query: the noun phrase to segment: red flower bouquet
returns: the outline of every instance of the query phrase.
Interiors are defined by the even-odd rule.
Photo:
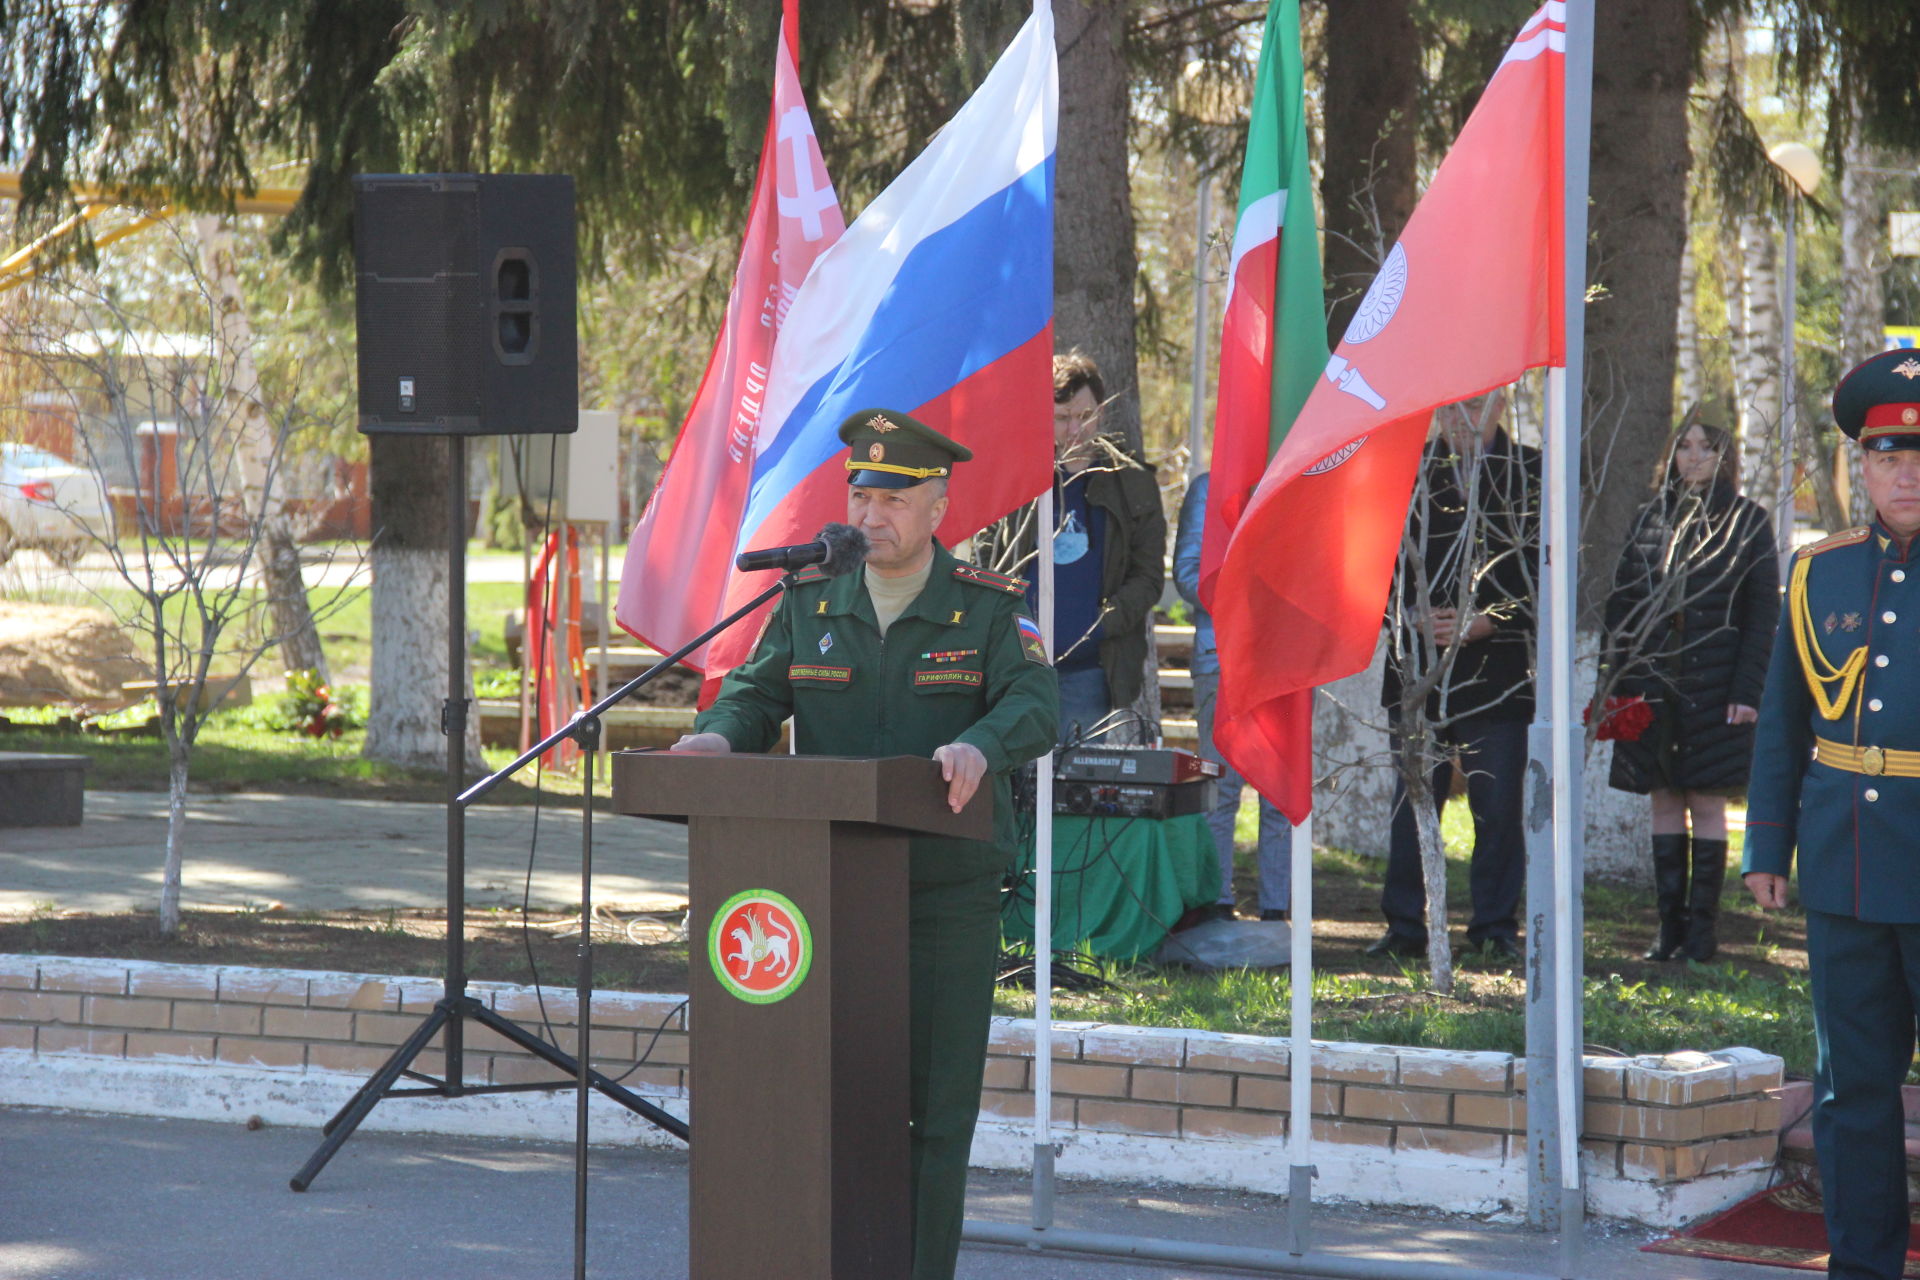
[[[1605,701],[1596,738],[1601,740],[1638,741],[1654,722],[1655,716],[1653,709],[1643,696],[1637,695],[1632,697],[1610,696]],[[1583,723],[1591,721],[1593,708],[1589,706],[1583,716]]]
[[[335,701],[328,686],[320,681],[316,670],[288,672],[287,680],[293,705],[293,715],[301,733],[317,738],[327,737],[340,738],[348,726],[347,711]]]

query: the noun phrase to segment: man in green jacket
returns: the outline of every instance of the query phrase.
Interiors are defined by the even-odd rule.
[[[751,657],[727,676],[716,700],[674,750],[766,752],[791,714],[799,753],[859,756],[922,755],[941,762],[951,807],[958,812],[984,782],[992,789],[995,823],[993,843],[919,836],[910,845],[910,1166],[913,1182],[914,1280],[944,1280],[954,1273],[963,1219],[967,1166],[982,1084],[999,941],[999,896],[1016,848],[1009,773],[1048,750],[1057,736],[1059,691],[1039,629],[1025,611],[1023,582],[960,562],[935,540],[953,465],[971,459],[969,450],[901,412],[865,409],[843,422],[839,436],[850,445],[848,519],[870,542],[864,573],[830,577],[816,568],[803,571],[770,616]]]

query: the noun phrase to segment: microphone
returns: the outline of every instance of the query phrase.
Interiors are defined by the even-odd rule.
[[[788,571],[818,564],[828,576],[840,576],[864,564],[869,548],[868,540],[859,530],[843,523],[829,523],[823,527],[817,539],[810,543],[748,551],[736,557],[736,568],[743,572],[774,569]]]

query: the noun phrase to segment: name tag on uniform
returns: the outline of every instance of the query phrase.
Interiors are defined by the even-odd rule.
[[[982,684],[983,672],[954,667],[941,667],[928,670],[915,671],[912,685],[917,688],[952,686],[976,687]]]

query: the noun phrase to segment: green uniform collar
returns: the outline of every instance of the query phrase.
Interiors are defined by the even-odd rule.
[[[971,603],[962,593],[953,573],[960,561],[936,540],[927,583],[920,594],[902,613],[894,626],[910,618],[920,618],[942,626],[957,626],[963,623]],[[824,599],[826,607],[821,616],[849,616],[861,619],[878,631],[878,623],[862,572],[850,572],[833,579],[827,587]]]

